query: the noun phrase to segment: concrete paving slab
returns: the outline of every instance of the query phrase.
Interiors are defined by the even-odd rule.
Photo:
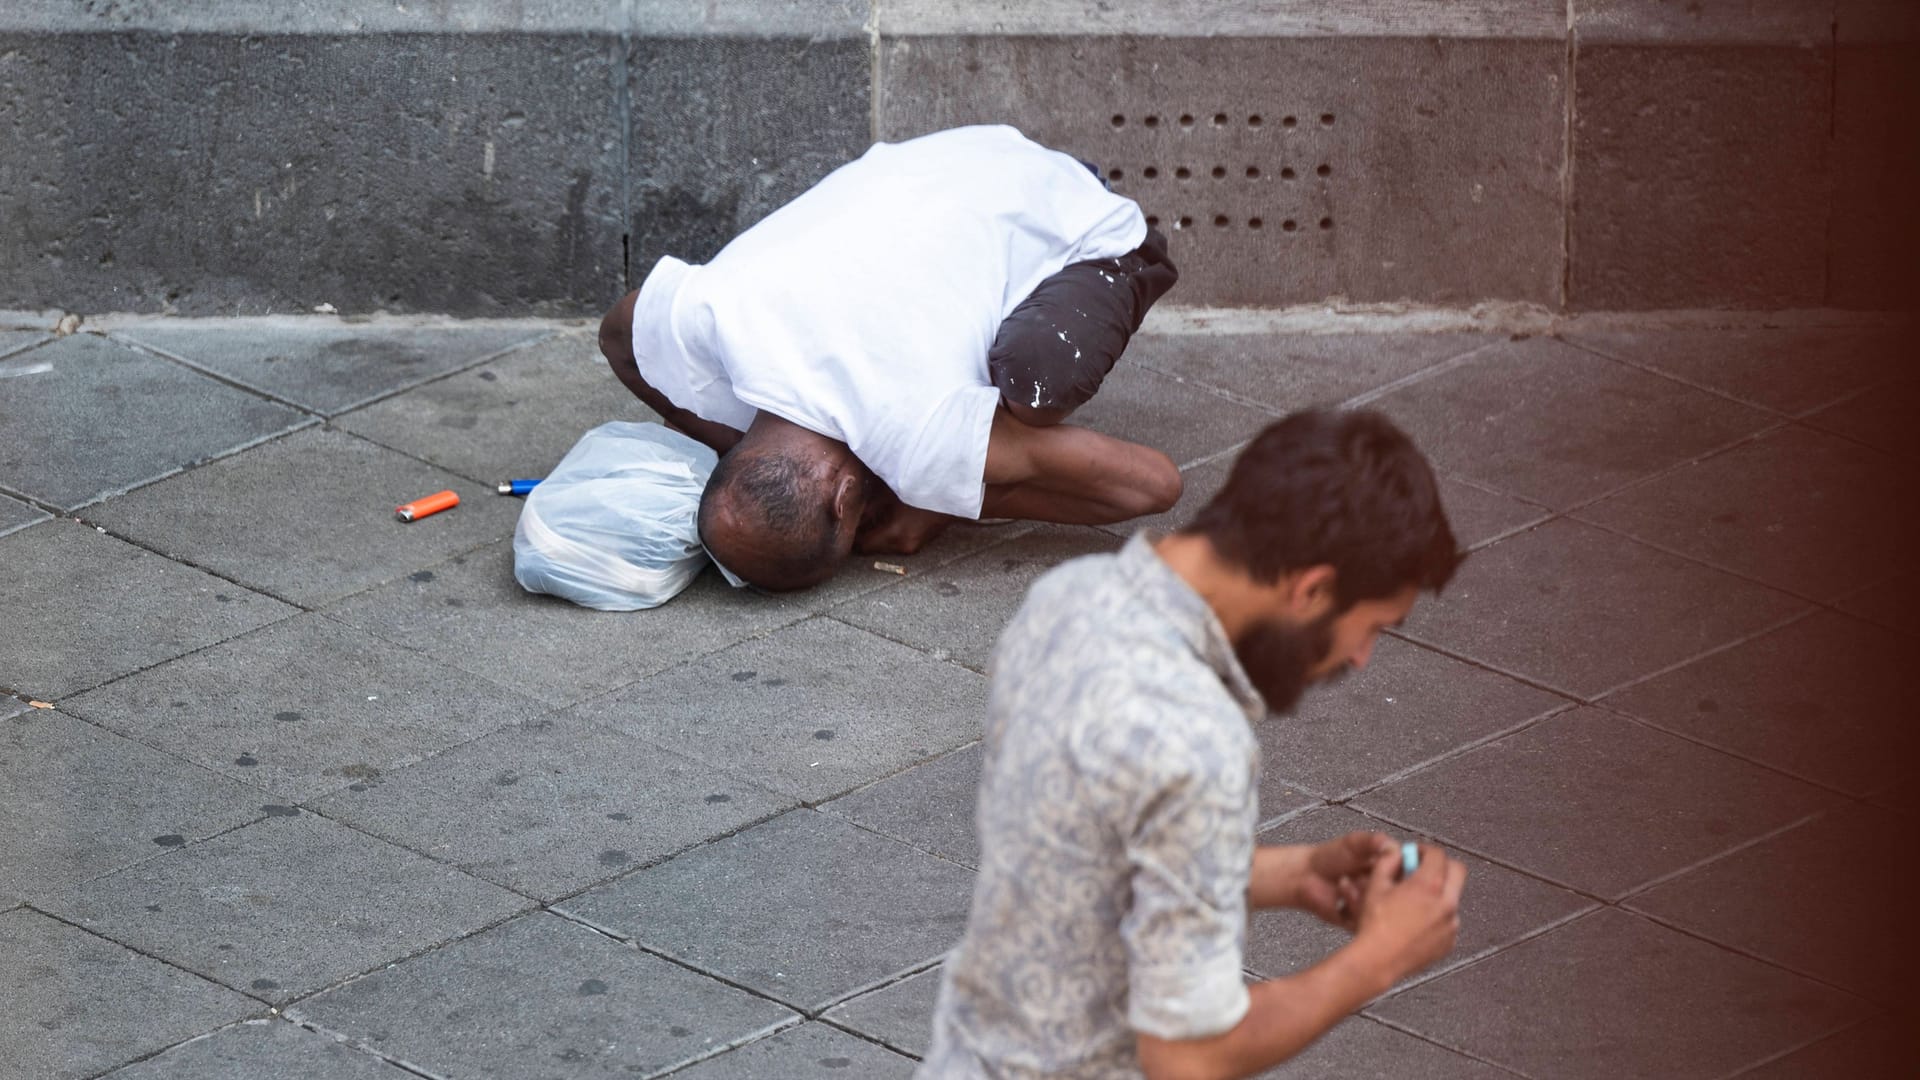
[[[791,807],[792,801],[637,739],[574,718],[562,716],[509,726],[415,766],[336,793],[315,806],[316,811],[525,894],[550,901]]]
[[[1567,704],[1565,699],[1394,638],[1382,637],[1367,668],[1308,691],[1292,716],[1270,715],[1257,725],[1265,771],[1282,773],[1333,798],[1345,798],[1456,749],[1531,721]]]
[[[56,892],[259,818],[258,792],[52,710],[30,709],[0,722],[0,791],[4,791],[6,812],[0,815],[0,893],[26,896]]]
[[[1264,767],[1258,790],[1258,811],[1261,823],[1272,823],[1312,807],[1326,805],[1327,799],[1324,793],[1312,791],[1282,775],[1276,767]]]
[[[9,1051],[0,1057],[0,1079],[41,1080],[89,1077],[193,1035],[260,1011],[258,1002],[33,910],[18,909],[0,914],[0,1043]]]
[[[1662,44],[1585,42],[1578,48],[1572,108],[1572,186],[1569,197],[1569,306],[1577,310],[1724,307],[1767,309],[1818,307],[1826,303],[1833,65],[1830,31],[1820,31],[1815,43],[1724,43],[1678,48]]]
[[[829,799],[980,738],[986,700],[987,680],[970,671],[832,619],[816,618],[732,647],[577,708],[577,714],[807,802]]]
[[[51,340],[50,334],[34,330],[0,330],[0,359],[5,357]]]
[[[561,1075],[586,1078],[656,1076],[728,1044],[793,1020],[793,1012],[669,963],[550,914],[535,912],[323,993],[289,1010],[289,1017],[336,1032],[433,1075],[494,1078]]]
[[[47,900],[48,911],[270,1003],[283,1002],[479,928],[529,906],[514,894],[346,827],[284,805],[265,804],[266,817],[259,822],[91,882]]]
[[[359,324],[295,317],[271,320],[161,320],[132,324],[118,335],[327,417],[552,333],[548,325],[535,322],[422,326]]]
[[[337,423],[342,428],[482,483],[546,476],[586,430],[609,421],[659,422],[659,418],[614,379],[590,334],[565,333],[515,351],[499,359],[345,415]]]
[[[488,489],[343,432],[325,429],[304,432],[106,503],[88,514],[91,520],[133,540],[303,606],[319,606],[513,533],[518,508]],[[394,507],[448,488],[461,495],[459,507],[410,523],[396,520]]]
[[[1492,856],[1545,879],[1612,900],[1834,804],[1837,797],[1798,781],[1593,708],[1561,715],[1359,797],[1351,805],[1365,813],[1420,830],[1443,842]]]
[[[975,809],[983,757],[983,746],[976,743],[904,771],[822,805],[820,809],[927,852],[972,868],[978,865],[979,851],[975,825]]]
[[[303,615],[125,678],[63,704],[78,716],[272,794],[276,802],[299,803],[356,783],[366,783],[498,727],[531,719],[547,707],[472,675],[447,668],[320,615]]]
[[[1772,431],[1729,452],[1680,469],[1578,511],[1576,517],[1758,581],[1817,600],[1830,601],[1866,585],[1898,563],[1907,548],[1898,526],[1918,489],[1893,457],[1843,439],[1797,426]]]
[[[1914,739],[1909,730],[1910,685],[1903,675],[1908,652],[1901,641],[1868,624],[1837,613],[1822,612],[1607,697],[1604,704],[1675,733],[1855,795],[1867,795],[1907,775]]]
[[[1894,457],[1815,430],[1790,427],[1770,432],[1729,452],[1675,471],[1578,511],[1577,518],[1814,600],[1834,600],[1883,575],[1906,552],[1898,528],[1908,503],[1898,494],[1911,487]]]
[[[770,1037],[741,1046],[675,1074],[685,1080],[833,1080],[850,1075],[879,1080],[908,1080],[914,1072],[916,1061],[817,1021],[791,1028]]]
[[[1910,422],[1920,401],[1920,381],[1903,380],[1866,391],[1807,417],[1805,422],[1814,427],[1847,437],[1895,455],[1909,465],[1920,460],[1920,430]]]
[[[1428,978],[1470,963],[1595,906],[1592,900],[1471,855],[1453,853],[1469,867],[1468,887],[1461,904],[1462,928],[1453,952],[1410,980]],[[1243,966],[1262,977],[1282,977],[1302,972],[1351,940],[1351,934],[1300,911],[1261,911],[1250,917]],[[1259,844],[1317,844],[1357,830],[1384,832],[1399,841],[1432,839],[1368,817],[1346,807],[1329,807],[1306,812],[1258,835]]]
[[[1386,395],[1371,403],[1402,426],[1438,469],[1562,510],[1758,431],[1774,421],[1766,414],[1551,340],[1537,339],[1491,346],[1466,363]]]
[[[942,968],[936,967],[854,998],[827,1011],[822,1018],[856,1031],[904,1053],[924,1058],[930,1044],[932,1019],[941,984]]]
[[[1362,1016],[1348,1018],[1290,1061],[1258,1075],[1254,1080],[1306,1080],[1329,1077],[1366,1078],[1370,1080],[1388,1080],[1408,1076],[1430,1077],[1436,1080],[1509,1080],[1512,1074]]]
[[[971,890],[972,872],[826,815],[802,809],[567,901],[563,910],[735,983],[807,1011],[822,1008],[860,988],[930,960],[952,946],[963,931]]]
[[[1244,397],[1282,415],[1310,407],[1332,407],[1496,340],[1492,335],[1467,333],[1286,335],[1204,333],[1200,334],[1147,334],[1135,338],[1122,362],[1132,362]]]
[[[248,1021],[225,1028],[109,1074],[104,1080],[260,1080],[269,1076],[277,1080],[406,1080],[415,1075],[326,1035],[318,1034],[281,1019]]]
[[[853,599],[901,584],[903,578],[910,580],[923,578],[964,557],[1026,536],[1040,527],[1029,521],[992,519],[985,523],[962,521],[952,523],[915,555],[850,555],[833,579],[802,593],[779,594],[781,600],[801,605],[809,612],[822,613]]]
[[[1545,507],[1503,494],[1445,475],[1437,476],[1442,504],[1461,550],[1470,550],[1542,522],[1553,513]]]
[[[44,511],[30,504],[0,494],[0,537],[16,532],[38,522],[46,520],[51,516]]]
[[[1891,1020],[1867,1020],[1753,1070],[1739,1074],[1743,1080],[1806,1080],[1810,1078],[1873,1077],[1898,1078],[1913,1062],[1913,1038],[1900,1036]]]
[[[1123,359],[1105,380],[1098,395],[1071,416],[1068,422],[1163,451],[1177,464],[1191,463],[1247,441],[1276,419],[1269,413],[1226,399],[1201,387]]]
[[[1173,298],[1185,305],[1284,306],[1342,296],[1358,302],[1407,302],[1461,306],[1491,297],[1558,306],[1564,267],[1567,55],[1566,40],[1499,40],[1330,33],[1316,37],[1018,35],[995,32],[884,38],[876,51],[875,133],[890,141],[964,123],[1012,123],[1038,141],[1095,163],[1166,232],[1183,278]],[[1117,16],[1096,11],[1070,14],[1082,26]],[[1218,22],[1211,7],[1187,25]],[[1025,14],[1002,14],[995,21],[1019,23]],[[1118,18],[1137,21],[1137,5]]]
[[[1588,1078],[1724,1075],[1837,1028],[1858,1016],[1863,1003],[1841,992],[1615,910],[1602,910],[1480,963],[1416,987],[1369,1008],[1370,1015],[1525,1075]]]
[[[1912,826],[1897,816],[1854,806],[1841,806],[1828,814],[1658,886],[1628,900],[1626,907],[1688,932],[1891,1006],[1901,1005],[1912,958],[1887,931],[1898,924],[1904,906],[1898,882],[1883,874],[1861,875],[1861,867],[1887,863],[1887,853],[1903,848]],[[1853,881],[1853,887],[1835,888],[1840,881]]]
[[[1497,493],[1442,474],[1438,478],[1442,501],[1459,544],[1464,550],[1510,534],[1549,517],[1553,511],[1508,495]],[[1167,513],[1099,527],[1123,540],[1143,528],[1163,533],[1186,527],[1223,487],[1238,456],[1237,452],[1182,470],[1184,486],[1180,501]]]
[[[1787,415],[1799,415],[1842,399],[1867,386],[1895,376],[1903,366],[1896,343],[1881,331],[1828,327],[1765,327],[1751,328],[1573,329],[1565,337],[1571,344]]]
[[[9,408],[0,417],[0,485],[65,511],[311,422],[304,414],[224,384],[174,363],[91,334],[70,336],[0,363]]]
[[[552,597],[528,594],[513,580],[511,542],[502,542],[420,571],[328,609],[328,614],[444,664],[502,680],[515,689],[553,705],[565,705],[614,690],[659,671],[805,617],[808,612],[798,601],[730,588],[715,571],[704,572],[685,593],[659,608],[637,612],[613,613],[591,611]]]
[[[1412,613],[1403,636],[1533,680],[1573,696],[1591,698],[1778,623],[1807,608],[1803,601],[1587,525],[1562,519],[1499,542],[1468,559],[1442,596],[1423,601]]]
[[[32,568],[34,572],[0,577],[0,652],[0,684],[52,701],[291,615],[296,610],[270,598],[166,559],[71,521],[50,521],[0,539],[0,565]]]
[[[832,609],[833,617],[982,671],[1002,628],[1017,609],[1030,583],[1051,568],[1078,556],[1116,551],[1122,545],[1118,538],[1099,530],[1082,527],[1047,527],[1034,531],[945,566],[938,571],[856,599]]]

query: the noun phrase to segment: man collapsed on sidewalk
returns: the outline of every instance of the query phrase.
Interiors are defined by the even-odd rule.
[[[1466,868],[1436,848],[1422,848],[1419,867],[1400,881],[1398,850],[1387,836],[1359,831],[1316,846],[1255,846],[1260,758],[1252,726],[1267,709],[1287,713],[1310,684],[1365,666],[1380,632],[1406,618],[1421,590],[1441,590],[1461,560],[1429,466],[1407,437],[1377,412],[1300,412],[1269,427],[1239,456],[1221,493],[1183,530],[1162,537],[1140,532],[1118,553],[1077,559],[1041,577],[999,641],[993,659],[983,774],[976,808],[981,857],[965,938],[946,962],[930,1050],[917,1080],[1246,1078],[1294,1055],[1355,1009],[1452,950]],[[1242,958],[1248,908],[1297,907],[1354,932],[1353,940],[1307,971],[1245,986]]]
[[[1090,167],[1004,127],[970,127],[873,148],[732,241],[710,262],[696,267],[667,256],[603,320],[599,344],[619,380],[671,425],[722,454],[699,508],[700,538],[717,562],[751,584],[773,590],[805,588],[828,578],[849,552],[913,553],[956,518],[1005,517],[1083,524],[1114,522],[1170,509],[1182,489],[1177,467],[1158,451],[1061,422],[1093,395],[1151,306],[1178,278],[1161,235],[1149,230],[1137,204],[1110,192]]]

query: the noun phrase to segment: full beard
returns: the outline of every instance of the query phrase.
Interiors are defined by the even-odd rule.
[[[1289,713],[1313,680],[1312,673],[1331,652],[1333,616],[1329,615],[1299,628],[1276,620],[1264,620],[1247,629],[1234,644],[1235,653],[1252,684],[1273,713]],[[1328,673],[1322,681],[1331,681],[1344,672]]]

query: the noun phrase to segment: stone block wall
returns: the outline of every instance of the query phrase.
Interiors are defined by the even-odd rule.
[[[1169,233],[1184,274],[1179,303],[1274,307],[1329,300],[1457,307],[1511,300],[1558,310],[1901,308],[1913,305],[1920,157],[1920,17],[1902,0],[1140,0],[574,0],[537,4],[475,0],[216,0],[184,10],[152,0],[15,0],[0,11],[0,307],[222,314],[333,308],[479,315],[593,314],[630,286],[661,253],[699,259],[868,145],[961,123],[1006,122],[1097,164]]]

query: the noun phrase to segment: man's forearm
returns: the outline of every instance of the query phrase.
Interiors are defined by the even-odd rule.
[[[1307,871],[1307,860],[1311,847],[1304,845],[1263,845],[1255,848],[1248,886],[1248,908],[1266,909],[1298,906],[1299,880]]]
[[[1391,987],[1394,977],[1391,967],[1366,942],[1354,941],[1300,974],[1260,982],[1249,988],[1251,1002],[1248,1012],[1233,1029],[1209,1039],[1169,1041],[1140,1036],[1140,1059],[1148,1080],[1240,1080],[1294,1057],[1333,1026]]]
[[[659,415],[670,426],[706,445],[723,456],[742,438],[742,433],[728,426],[703,419],[691,412],[676,406],[662,394],[644,381],[630,362],[624,365],[615,360],[611,366],[617,378],[645,405]]]

